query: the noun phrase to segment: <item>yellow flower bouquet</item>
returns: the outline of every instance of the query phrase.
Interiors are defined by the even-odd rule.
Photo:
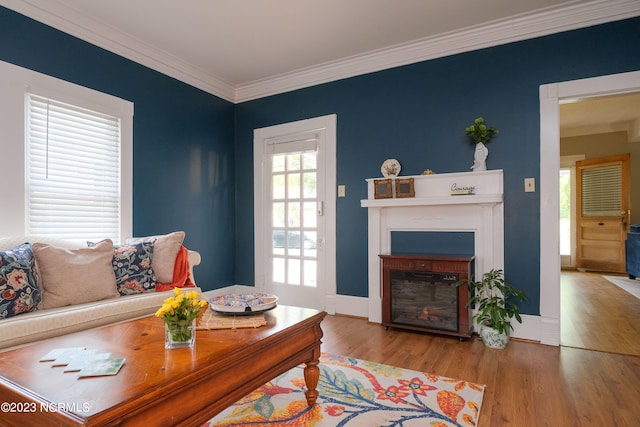
[[[161,307],[156,311],[155,315],[163,320],[165,327],[165,348],[192,347],[195,341],[195,322],[202,310],[207,304],[206,300],[199,299],[200,294],[196,291],[190,291],[184,292],[179,288],[174,288],[173,292],[173,296],[166,299]]]

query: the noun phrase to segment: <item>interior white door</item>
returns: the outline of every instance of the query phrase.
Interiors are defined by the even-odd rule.
[[[256,286],[278,296],[281,304],[300,306],[325,310],[335,298],[335,116],[326,116],[322,118],[307,120],[254,130],[255,210],[254,214]]]

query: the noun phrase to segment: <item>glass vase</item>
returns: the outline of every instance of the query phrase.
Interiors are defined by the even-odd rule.
[[[180,321],[170,322],[164,322],[165,330],[165,349],[184,348],[191,348],[195,345],[196,331],[196,320],[191,321],[181,320]]]

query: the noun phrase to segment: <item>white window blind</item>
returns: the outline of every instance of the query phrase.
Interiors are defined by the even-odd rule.
[[[32,94],[27,94],[27,175],[26,226],[28,234],[47,235],[52,237],[81,240],[118,239],[120,235],[121,219],[120,192],[121,166],[121,131],[119,118]]]
[[[584,169],[582,172],[582,215],[586,217],[605,216],[619,216],[622,208],[622,188],[621,165],[615,165]]]

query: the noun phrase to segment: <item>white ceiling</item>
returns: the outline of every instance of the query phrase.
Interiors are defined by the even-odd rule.
[[[576,100],[571,100],[560,105],[560,113],[561,137],[568,137],[615,132],[627,132],[628,142],[640,142],[640,93],[629,93]]]
[[[470,50],[640,15],[640,0],[630,0],[305,0],[0,0],[0,4],[233,102],[239,102],[329,81]]]
[[[301,69],[469,27],[567,2],[567,0],[482,0],[273,0],[59,0],[66,6],[89,19],[109,24],[115,32],[131,37],[204,70],[234,85],[240,85]]]

